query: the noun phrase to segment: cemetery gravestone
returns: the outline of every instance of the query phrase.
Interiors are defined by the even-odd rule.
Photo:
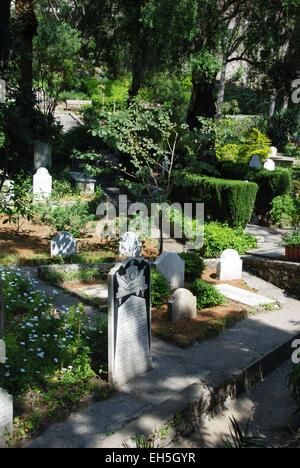
[[[34,166],[35,170],[37,170],[41,168],[50,168],[52,164],[52,146],[43,142],[37,141],[36,143],[35,141],[34,154]]]
[[[264,164],[264,169],[272,172],[275,171],[276,167],[276,166],[275,162],[271,159],[267,159]]]
[[[94,179],[82,173],[78,172],[71,172],[70,174],[75,183],[76,186],[82,195],[89,196],[90,196],[94,195],[95,191],[95,185],[97,181]]]
[[[149,262],[143,259],[130,259],[125,262],[117,265],[109,274],[109,332],[108,336],[109,344],[109,382],[119,388],[132,379],[147,372],[152,369],[151,358],[151,305],[150,266]]]
[[[225,250],[221,256],[220,261],[217,268],[217,274],[218,280],[225,281],[239,280],[242,279],[243,263],[237,251],[232,249],[227,249],[229,250]]]
[[[6,100],[6,82],[4,80],[0,79],[0,104],[5,104]]]
[[[41,200],[46,199],[50,197],[52,192],[52,176],[51,176],[46,168],[39,168],[36,173],[33,177],[33,194],[35,199]]]
[[[140,242],[136,234],[132,232],[128,232],[123,235],[119,244],[119,252],[120,256],[128,257],[132,257],[136,258],[140,256],[141,254],[142,247]]]
[[[276,147],[273,146],[270,148],[271,158],[276,157],[277,157],[278,151]]]
[[[155,263],[157,269],[165,278],[169,282],[171,289],[175,290],[176,289],[183,288],[185,283],[185,263],[178,254],[170,252],[166,252],[159,256]]]
[[[172,298],[169,302],[168,306],[168,310],[169,320],[175,323],[176,322],[181,319],[195,319],[197,316],[197,299],[189,290],[181,288],[176,290]]]
[[[0,448],[4,448],[6,445],[6,440],[7,434],[11,433],[13,429],[13,399],[4,389],[0,388]],[[2,281],[0,278],[0,337],[3,333],[4,325],[4,305],[2,293]],[[6,355],[5,342],[2,340],[0,340],[0,364],[5,364],[6,360]]]
[[[73,256],[77,255],[77,242],[71,234],[67,232],[60,232],[52,239],[51,244],[51,257],[56,257],[60,256],[62,257],[69,256]]]
[[[4,183],[2,189],[0,193],[0,202],[4,203],[5,204],[13,206],[14,184],[15,183],[11,180],[7,179]]]
[[[262,167],[261,161],[259,156],[253,156],[249,164],[249,167],[255,169],[260,170]]]

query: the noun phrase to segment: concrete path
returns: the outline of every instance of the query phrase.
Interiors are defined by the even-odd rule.
[[[260,237],[264,240],[264,244],[257,247],[259,248],[249,251],[248,253],[256,255],[266,256],[272,258],[280,258],[284,257],[285,253],[285,249],[279,245],[282,241],[282,237],[288,230],[270,228],[254,225],[247,225],[246,232],[255,236]]]
[[[120,430],[128,423],[134,419],[148,414],[152,424],[151,416],[159,404],[165,404],[193,383],[203,383],[209,386],[221,385],[232,375],[284,342],[300,333],[300,302],[285,296],[284,292],[272,285],[245,273],[245,279],[251,287],[257,289],[259,293],[275,300],[281,304],[281,309],[252,316],[236,325],[213,340],[197,344],[193,348],[182,350],[157,339],[153,340],[152,354],[153,358],[153,370],[144,376],[136,379],[123,386],[120,392],[109,400],[92,405],[83,411],[73,415],[65,422],[51,426],[44,434],[29,444],[28,447],[73,448],[114,447]],[[148,426],[148,419],[142,418],[138,430],[141,434]],[[115,433],[114,443],[108,435]]]
[[[79,121],[72,116],[69,112],[56,111],[55,114],[55,118],[63,127],[63,132],[66,133],[70,130],[79,126],[81,126],[80,125]]]
[[[237,420],[244,429],[251,418],[250,430],[252,434],[260,435],[263,439],[263,443],[265,447],[282,447],[290,443],[294,433],[300,428],[300,414],[296,413],[297,409],[297,405],[293,399],[287,385],[287,378],[292,369],[292,364],[289,360],[266,378],[264,382],[256,386],[236,401],[228,403],[222,412],[212,419],[207,419],[204,423],[200,430],[195,432],[188,437],[180,440],[173,445],[173,448],[220,448],[224,447],[223,440],[229,438],[231,426],[230,421],[233,417]]]

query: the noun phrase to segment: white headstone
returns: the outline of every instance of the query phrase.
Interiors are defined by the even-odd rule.
[[[271,159],[267,159],[264,164],[264,169],[270,171],[275,171],[276,167],[276,166],[275,162]]]
[[[7,437],[13,430],[13,399],[4,389],[0,388],[0,448],[6,448]]]
[[[166,252],[159,256],[155,263],[157,269],[165,278],[169,282],[171,289],[175,290],[176,289],[183,288],[185,284],[185,263],[177,253]]]
[[[6,348],[4,340],[1,340],[0,338],[0,364],[5,364],[6,360]]]
[[[176,290],[172,298],[169,302],[169,321],[176,322],[181,319],[195,319],[197,316],[197,299],[190,291],[186,289],[181,288]]]
[[[46,199],[50,197],[52,192],[52,176],[51,176],[46,168],[39,168],[36,173],[33,177],[33,194],[35,199],[41,200]]]
[[[130,257],[136,258],[140,256],[141,254],[142,247],[137,235],[132,232],[128,232],[123,235],[119,244],[119,252],[120,256],[125,257],[132,258]]]
[[[253,156],[249,164],[250,169],[251,168],[260,170],[262,167],[261,161],[259,156]]]
[[[63,257],[68,256],[73,256],[77,255],[77,242],[71,234],[67,232],[60,232],[52,239],[51,244],[51,257],[55,257],[59,256]]]
[[[221,256],[217,269],[217,274],[218,280],[225,281],[238,280],[242,279],[243,266],[243,262],[240,257],[238,251],[231,249],[227,249],[229,250],[225,250]]]
[[[40,168],[50,168],[52,164],[52,146],[46,143],[40,141],[36,141],[38,142],[35,142],[34,151],[34,167],[36,171]]]
[[[151,357],[151,327],[150,266],[149,262],[143,259],[130,259],[123,263],[118,265],[109,273],[109,307],[108,324],[109,332],[108,336],[109,342],[109,382],[119,388],[132,379],[147,372],[152,368]]]
[[[272,146],[270,149],[271,158],[276,157],[277,157],[278,151],[276,147]]]

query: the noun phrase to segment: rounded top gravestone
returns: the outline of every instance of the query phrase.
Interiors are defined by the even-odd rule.
[[[264,164],[264,169],[269,171],[271,172],[275,171],[276,167],[276,166],[275,162],[271,159],[267,159]]]
[[[136,233],[132,232],[126,232],[122,237],[119,244],[119,252],[120,256],[131,258],[129,257],[135,258],[139,257],[141,255],[142,247],[141,243],[140,242]]]
[[[51,257],[63,256],[72,256],[77,255],[77,243],[73,236],[70,233],[66,232],[60,232],[52,239],[51,244]]]
[[[174,289],[183,288],[185,283],[185,263],[178,254],[171,252],[166,252],[161,255],[158,258],[155,262],[156,269],[165,277],[165,279],[169,282],[171,289],[176,290]]]
[[[226,249],[222,254],[219,262],[217,268],[217,276],[218,280],[229,281],[242,279],[243,263],[238,252],[232,249]]]
[[[48,198],[51,196],[52,190],[52,177],[49,173],[47,169],[43,167],[42,167],[38,169],[36,173],[33,177],[33,192],[34,196],[42,199],[44,198]]]

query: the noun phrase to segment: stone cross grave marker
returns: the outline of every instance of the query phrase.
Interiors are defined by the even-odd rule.
[[[166,252],[159,256],[155,263],[157,269],[165,278],[169,283],[172,290],[183,288],[185,283],[185,263],[178,254],[170,252]]]
[[[55,257],[62,256],[61,257],[77,255],[77,242],[71,234],[67,232],[64,231],[59,233],[52,239],[51,244],[51,258]]]
[[[46,168],[39,168],[36,173],[33,177],[33,194],[35,199],[40,200],[50,198],[52,191],[52,176],[51,176]]]
[[[181,288],[177,289],[168,304],[168,319],[174,323],[181,319],[195,319],[197,316],[197,299],[190,291],[186,289]]]
[[[126,232],[121,239],[119,243],[119,252],[120,256],[125,257],[131,258],[133,257],[135,258],[140,256],[141,254],[142,247],[140,242],[136,233],[132,232]]]
[[[52,146],[46,143],[40,141],[36,141],[34,147],[34,166],[35,170],[37,170],[41,168],[50,168],[52,164]]]
[[[218,280],[225,281],[239,280],[242,279],[243,266],[243,262],[240,257],[238,251],[231,249],[226,249],[222,254],[219,262],[217,268],[217,276]]]
[[[259,156],[253,156],[249,164],[250,169],[251,168],[260,170],[262,167],[261,161]]]
[[[130,380],[147,372],[152,369],[151,358],[151,303],[150,266],[149,262],[143,259],[136,259],[132,258],[115,266],[111,271],[109,275],[109,314],[108,318],[109,328],[108,341],[109,339],[109,379],[110,383],[117,387],[120,387]]]
[[[4,448],[6,445],[6,438],[8,434],[12,432],[13,428],[13,399],[4,389],[0,388],[0,448]],[[2,285],[2,280],[0,275],[0,338],[3,336],[4,328],[4,305]],[[6,360],[6,349],[4,340],[0,339],[0,361],[0,365],[5,364]]]

